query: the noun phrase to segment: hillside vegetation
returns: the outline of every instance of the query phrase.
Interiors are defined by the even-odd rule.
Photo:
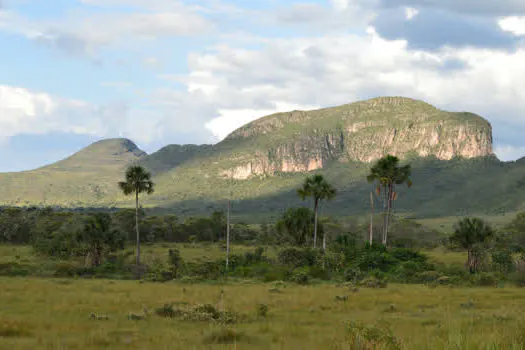
[[[338,190],[339,196],[323,208],[323,215],[342,216],[367,214],[368,210],[370,186],[365,179],[371,160],[391,152],[412,163],[414,187],[409,190],[401,190],[396,208],[404,208],[400,215],[421,218],[475,214],[496,216],[516,212],[524,208],[525,188],[525,161],[501,162],[492,153],[491,125],[475,114],[445,112],[423,102],[402,98],[379,98],[352,104],[307,112],[295,111],[265,117],[244,126],[216,145],[169,145],[148,156],[128,139],[114,139],[100,141],[55,164],[25,172],[0,174],[0,205],[26,206],[47,204],[68,207],[129,207],[134,204],[120,193],[116,185],[129,163],[139,163],[153,172],[156,192],[142,201],[145,207],[185,214],[204,214],[223,208],[231,193],[235,215],[277,216],[286,208],[303,203],[293,194],[306,175],[313,171],[323,174]]]

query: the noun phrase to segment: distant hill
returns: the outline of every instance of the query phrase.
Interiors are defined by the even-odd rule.
[[[34,170],[10,173],[0,173],[0,203],[4,205],[20,205],[20,206],[49,204],[70,207],[95,206],[100,204],[109,206],[116,198],[118,190],[115,185],[115,181],[123,176],[123,172],[126,167],[146,156],[145,152],[141,150],[131,141],[127,139],[108,139],[96,142],[63,160]]]
[[[368,211],[370,186],[365,180],[371,162],[387,153],[394,154],[412,164],[414,185],[410,190],[401,189],[397,206],[398,210],[408,216],[427,218],[443,215],[487,214],[496,215],[523,209],[525,202],[525,161],[500,162],[492,152],[492,127],[483,117],[467,112],[454,113],[443,111],[421,101],[399,97],[383,97],[341,106],[312,111],[295,111],[263,117],[238,129],[217,145],[169,145],[148,156],[130,140],[118,139],[100,141],[57,163],[28,172],[0,174],[0,204],[23,205],[46,203],[70,207],[95,206],[132,206],[132,201],[119,193],[116,183],[123,177],[126,166],[133,163],[141,164],[152,171],[156,185],[155,193],[142,199],[145,206],[174,211],[181,214],[196,214],[224,208],[225,201],[231,194],[236,212],[258,216],[277,215],[287,207],[305,204],[296,197],[295,190],[310,172],[323,173],[339,190],[338,198],[322,207],[324,214],[341,216],[362,214]]]

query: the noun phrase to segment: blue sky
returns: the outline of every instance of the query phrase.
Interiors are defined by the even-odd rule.
[[[129,137],[149,153],[169,143],[215,143],[237,127],[253,119],[276,111],[331,106],[382,95],[399,95],[421,99],[447,110],[476,112],[493,124],[496,154],[502,159],[511,160],[525,155],[525,143],[520,133],[525,123],[525,3],[509,0],[305,0],[301,1],[269,0],[254,1],[200,0],[0,0],[0,156],[3,160],[0,171],[14,171],[33,168],[58,160],[97,140],[110,137]]]

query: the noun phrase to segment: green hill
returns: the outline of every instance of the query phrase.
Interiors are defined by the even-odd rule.
[[[253,216],[275,216],[288,207],[303,204],[294,193],[307,174],[314,171],[322,173],[337,186],[340,196],[323,207],[324,214],[343,216],[364,214],[368,211],[370,186],[364,179],[372,161],[388,153],[393,153],[412,163],[414,186],[409,190],[401,189],[397,207],[404,215],[422,218],[470,214],[499,215],[523,209],[525,194],[525,160],[514,162],[501,162],[492,153],[492,126],[482,117],[467,112],[455,113],[443,111],[421,101],[398,97],[387,97],[313,111],[295,111],[268,116],[243,126],[216,145],[170,145],[148,156],[129,140],[115,139],[98,142],[59,162],[33,171],[0,174],[0,204],[14,205],[49,204],[71,207],[100,206],[132,206],[132,201],[119,193],[116,183],[122,178],[126,166],[134,162],[149,168],[155,176],[156,192],[143,200],[144,206],[186,214],[196,214],[224,208],[224,203],[231,194],[236,212]]]

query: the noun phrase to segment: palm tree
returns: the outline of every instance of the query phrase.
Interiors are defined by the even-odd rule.
[[[412,186],[411,173],[411,165],[399,166],[399,158],[391,155],[387,155],[379,160],[373,165],[367,178],[368,182],[376,184],[376,192],[380,198],[383,204],[383,212],[384,218],[382,244],[386,246],[388,237],[388,228],[390,223],[390,219],[393,207],[393,201],[397,199],[396,185],[407,184],[408,188]]]
[[[464,218],[455,224],[453,236],[450,236],[450,241],[458,245],[467,250],[468,254],[467,263],[467,267],[472,274],[478,270],[479,260],[479,254],[476,254],[476,246],[481,244],[488,240],[494,236],[494,230],[486,223],[482,219],[476,218]]]
[[[139,222],[139,193],[145,193],[150,194],[154,192],[154,184],[151,180],[151,174],[146,169],[141,166],[130,166],[127,170],[125,176],[126,180],[117,184],[125,195],[135,194],[136,214],[136,237],[137,241],[136,254],[136,264],[140,266],[140,245]]]
[[[332,185],[328,183],[322,175],[318,174],[306,178],[301,188],[297,190],[298,195],[304,200],[308,197],[312,197],[314,201],[314,211],[315,215],[314,222],[314,238],[313,247],[316,248],[317,237],[318,227],[318,214],[320,202],[323,200],[330,200],[334,198],[337,194],[336,190]],[[326,247],[326,239],[324,234],[323,239],[323,251]]]

